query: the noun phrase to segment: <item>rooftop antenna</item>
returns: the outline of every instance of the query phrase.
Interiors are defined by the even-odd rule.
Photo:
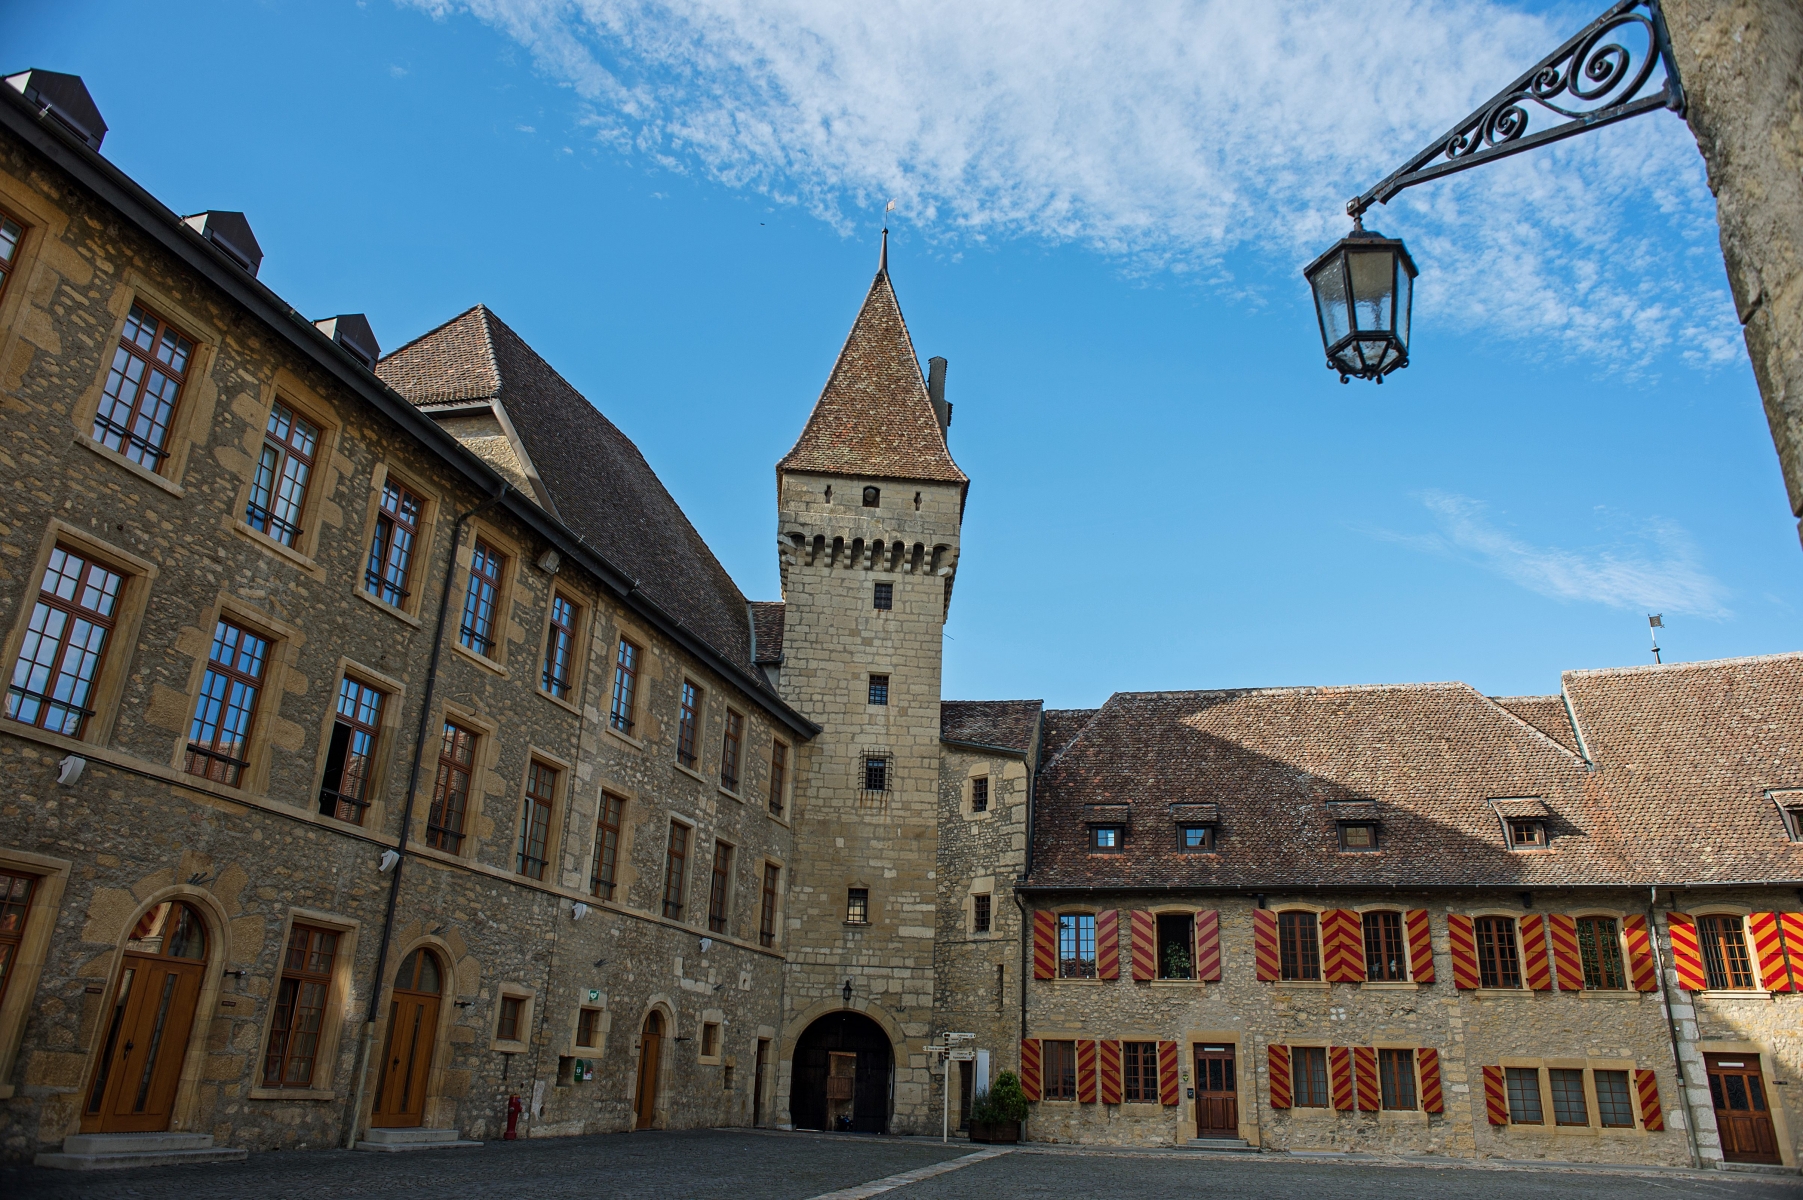
[[[884,212],[884,226],[882,230],[882,242],[879,265],[879,274],[887,274],[887,239],[888,235],[887,220],[887,215],[896,209],[896,202],[892,197],[887,203]]]
[[[1652,640],[1652,651],[1654,655],[1656,664],[1661,663],[1660,650],[1657,640],[1657,630],[1663,628],[1662,614],[1649,614],[1648,619],[1650,635]]]

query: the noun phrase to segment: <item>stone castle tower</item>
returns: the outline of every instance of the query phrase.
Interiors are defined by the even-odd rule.
[[[933,363],[933,395],[921,372],[887,272],[886,235],[884,257],[846,342],[798,441],[777,467],[783,610],[778,686],[784,699],[823,728],[804,748],[793,809],[795,840],[785,923],[788,960],[783,1037],[788,1104],[796,1124],[924,1132],[939,1126],[939,1104],[924,1050],[932,1031],[939,796],[942,632],[958,560],[960,525],[968,481],[947,451],[942,360]]]

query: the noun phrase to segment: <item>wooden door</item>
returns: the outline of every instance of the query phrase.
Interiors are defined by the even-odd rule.
[[[640,1040],[638,1080],[635,1097],[635,1129],[650,1129],[655,1121],[661,1051],[661,1016],[654,1012],[647,1017]]]
[[[1199,1046],[1195,1048],[1193,1083],[1195,1095],[1196,1137],[1239,1137],[1234,1046]]]
[[[97,1057],[80,1126],[82,1132],[159,1132],[169,1128],[206,968],[206,930],[196,910],[178,902],[166,902],[153,908],[140,919],[129,936],[103,1042]]]
[[[1730,1162],[1777,1164],[1781,1162],[1769,1109],[1758,1055],[1705,1055],[1709,1083],[1724,1159]]]
[[[442,989],[442,978],[437,959],[430,951],[416,950],[404,960],[392,992],[384,1051],[370,1121],[373,1128],[409,1128],[422,1126],[430,1068],[432,1064]]]

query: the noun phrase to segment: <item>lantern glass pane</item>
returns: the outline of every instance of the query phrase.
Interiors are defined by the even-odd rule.
[[[1350,333],[1348,307],[1341,256],[1335,255],[1319,268],[1310,280],[1317,304],[1319,316],[1327,344],[1332,345]]]
[[[1391,327],[1394,286],[1393,251],[1387,248],[1379,250],[1357,250],[1348,252],[1356,327],[1358,331],[1388,331]]]
[[[1412,298],[1412,280],[1403,261],[1402,256],[1397,255],[1395,271],[1397,300],[1396,311],[1397,337],[1402,349],[1406,354],[1410,336],[1410,321]]]

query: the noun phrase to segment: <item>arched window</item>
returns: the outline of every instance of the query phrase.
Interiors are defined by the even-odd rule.
[[[206,930],[203,920],[195,909],[183,902],[164,902],[147,911],[139,920],[129,936],[126,949],[135,953],[193,960],[206,959]]]
[[[419,992],[435,995],[442,993],[442,982],[440,966],[437,957],[429,950],[423,948],[412,951],[404,960],[395,978],[395,987],[400,990]]]

